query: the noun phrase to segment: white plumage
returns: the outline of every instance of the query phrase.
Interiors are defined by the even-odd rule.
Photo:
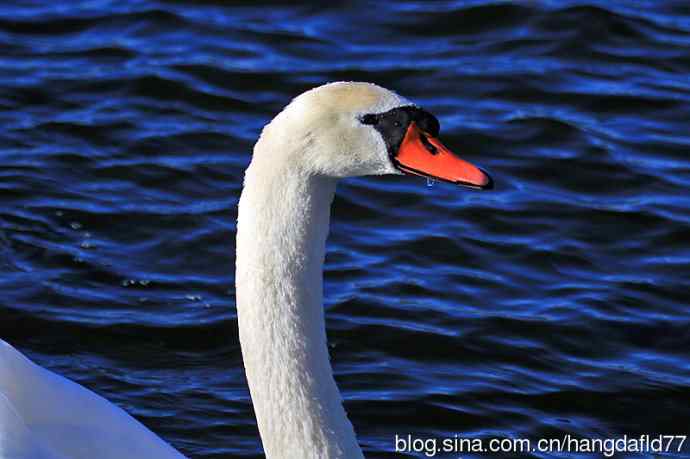
[[[399,173],[392,163],[381,134],[359,121],[362,114],[381,113],[410,103],[394,93],[369,83],[333,83],[309,91],[296,98],[263,130],[247,170],[238,215],[236,281],[237,311],[243,360],[264,448],[268,458],[327,459],[363,457],[334,381],[326,343],[322,297],[322,269],[332,201],[338,178],[359,175]],[[32,363],[9,345],[0,341],[0,459],[93,459],[180,458],[184,457],[119,408],[86,389]]]

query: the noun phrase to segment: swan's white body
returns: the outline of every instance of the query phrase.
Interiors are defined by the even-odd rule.
[[[0,340],[0,459],[101,459],[150,458],[183,459],[182,455],[121,409],[94,393],[71,381],[34,364],[4,341]]]
[[[363,457],[334,381],[327,348],[322,302],[322,268],[329,225],[330,208],[338,178],[359,175],[398,173],[382,135],[371,127],[372,120],[362,121],[364,114],[379,114],[411,104],[398,95],[368,83],[332,83],[307,92],[296,98],[262,132],[246,175],[238,213],[236,283],[237,311],[244,365],[265,453],[269,459],[357,459]],[[87,389],[39,367],[0,340],[0,459],[96,459],[179,458],[183,456],[123,411]],[[407,149],[417,155],[434,155],[438,170],[466,171],[468,167],[449,153],[418,143]],[[476,169],[467,176],[485,186],[490,179]],[[393,110],[395,117],[409,112]],[[416,126],[410,121],[410,132]]]

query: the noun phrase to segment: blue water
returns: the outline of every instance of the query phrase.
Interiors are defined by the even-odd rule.
[[[332,359],[345,404],[368,458],[425,457],[423,453],[395,454],[395,436],[494,438],[613,438],[645,434],[690,435],[690,192],[690,8],[686,2],[468,1],[332,2],[328,8],[294,2],[80,0],[57,2],[29,0],[0,4],[0,335],[40,364],[73,379],[118,404],[187,455],[196,458],[263,457],[242,367],[234,303],[234,230],[242,176],[259,131],[295,94],[331,80],[369,80],[401,93],[440,117],[444,143],[492,173],[497,189],[481,193],[410,177],[372,177],[342,181],[334,206],[325,275],[325,304]],[[575,457],[574,453],[464,454],[469,457]],[[690,457],[690,439],[680,453],[621,454],[617,457]]]

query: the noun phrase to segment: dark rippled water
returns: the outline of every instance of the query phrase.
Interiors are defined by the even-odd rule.
[[[344,181],[339,187],[327,256],[325,300],[332,358],[348,411],[369,458],[425,456],[394,454],[394,435],[483,437],[615,437],[625,434],[690,434],[690,319],[687,290],[690,279],[690,8],[686,2],[637,1],[615,2],[335,2],[327,9],[292,2],[152,1],[37,1],[3,2],[0,11],[0,335],[42,365],[71,378],[116,402],[191,458],[261,457],[261,447],[242,369],[234,305],[234,229],[242,176],[260,128],[298,92],[331,80],[367,80],[398,91],[440,116],[444,141],[493,173],[497,190],[479,193],[408,177],[367,178]],[[663,457],[690,457],[689,445]]]

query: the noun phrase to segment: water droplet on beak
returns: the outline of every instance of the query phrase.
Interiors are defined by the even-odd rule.
[[[437,181],[432,178],[428,177],[427,176],[426,181],[427,187],[433,187],[436,182]]]

